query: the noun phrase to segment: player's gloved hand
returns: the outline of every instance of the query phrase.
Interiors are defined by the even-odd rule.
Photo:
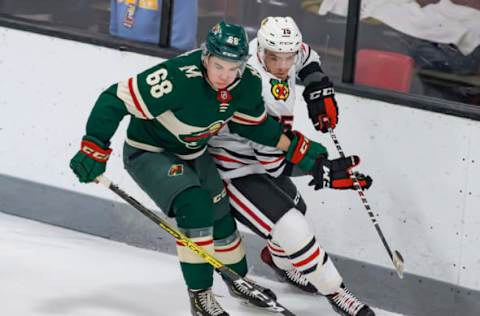
[[[106,163],[112,151],[109,147],[95,137],[86,135],[82,138],[81,147],[77,154],[70,160],[70,167],[78,178],[80,182],[85,183],[91,182],[96,179],[96,177],[104,173],[106,167]]]
[[[330,160],[324,155],[319,158],[316,162],[312,172],[313,179],[309,183],[310,186],[314,186],[315,191],[325,187],[336,189],[354,189],[354,183],[350,176],[352,172],[351,169],[360,163],[360,158],[356,155]],[[355,172],[355,175],[360,185],[364,189],[368,189],[371,185],[373,180],[370,176]]]
[[[324,133],[328,132],[328,126],[325,121],[326,118],[333,130],[335,128],[338,121],[338,109],[334,94],[334,90],[333,85],[327,77],[324,77],[321,81],[311,82],[304,88],[303,97],[307,104],[309,116],[316,130],[320,130]]]
[[[290,139],[291,143],[285,156],[286,160],[290,162],[298,167],[306,173],[312,173],[318,158],[323,155],[327,155],[327,149],[319,143],[312,141],[307,138],[301,133],[297,131],[288,130],[284,134]]]

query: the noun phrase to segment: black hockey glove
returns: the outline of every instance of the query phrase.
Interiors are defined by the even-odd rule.
[[[316,130],[320,130],[324,133],[328,132],[328,127],[324,120],[328,119],[330,126],[334,129],[338,121],[338,109],[334,94],[334,90],[333,85],[327,77],[325,77],[320,81],[315,81],[308,84],[304,89],[303,96],[307,104],[309,116]]]
[[[328,160],[326,156],[321,156],[316,162],[312,172],[313,179],[309,183],[310,186],[314,186],[315,191],[325,187],[336,189],[354,189],[353,181],[350,177],[351,169],[360,163],[360,158],[354,155],[343,158]],[[371,185],[373,180],[370,176],[369,177],[357,172],[354,173],[363,189],[368,189]]]

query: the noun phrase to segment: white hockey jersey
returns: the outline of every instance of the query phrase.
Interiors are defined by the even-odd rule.
[[[257,173],[267,173],[275,177],[279,176],[283,171],[287,163],[283,152],[273,147],[267,147],[251,141],[236,134],[230,133],[226,125],[218,134],[210,139],[208,150],[214,159],[222,179],[231,179]],[[303,43],[299,51],[295,65],[290,70],[289,75],[286,81],[280,80],[266,70],[257,55],[257,38],[250,42],[250,51],[252,55],[248,62],[252,67],[258,71],[262,79],[262,92],[267,113],[275,118],[287,127],[291,128],[293,121],[293,113],[296,97],[295,85],[300,71],[312,62],[320,64],[320,60],[318,54],[310,48],[307,44]]]

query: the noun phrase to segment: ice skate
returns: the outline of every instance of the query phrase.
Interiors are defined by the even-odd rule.
[[[207,289],[195,290],[188,289],[190,301],[192,316],[229,316],[229,314],[220,306],[210,288]]]
[[[266,246],[261,253],[261,258],[263,262],[271,267],[275,271],[282,281],[285,281],[291,284],[301,290],[313,294],[318,294],[317,290],[300,271],[292,267],[292,269],[288,270],[283,270],[276,266],[269,251]]]
[[[375,314],[371,308],[363,303],[359,300],[342,284],[339,292],[332,294],[326,296],[329,302],[332,306],[335,311],[341,315],[348,316],[375,316]]]

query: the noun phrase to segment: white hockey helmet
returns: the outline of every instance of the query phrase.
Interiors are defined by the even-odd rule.
[[[265,49],[275,52],[297,52],[300,48],[302,41],[302,35],[298,27],[292,18],[287,16],[288,17],[268,17],[263,20],[257,33],[258,47],[260,53],[263,54]]]

